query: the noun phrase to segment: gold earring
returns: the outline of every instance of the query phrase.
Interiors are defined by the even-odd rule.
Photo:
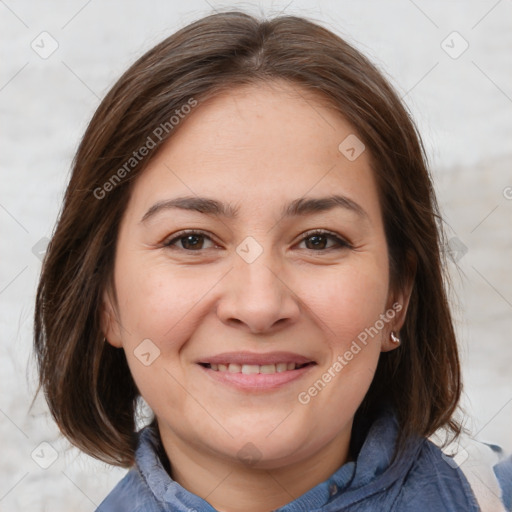
[[[392,330],[390,335],[392,343],[397,344],[397,345],[400,344],[400,338],[396,335],[395,334]]]

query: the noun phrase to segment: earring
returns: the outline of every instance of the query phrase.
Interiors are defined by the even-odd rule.
[[[400,344],[400,338],[396,335],[395,335],[394,331],[391,331],[390,338],[391,336],[391,341],[395,344]]]

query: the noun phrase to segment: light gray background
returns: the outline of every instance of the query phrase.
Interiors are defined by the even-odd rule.
[[[426,143],[441,207],[450,227],[451,249],[462,248],[449,263],[454,282],[453,304],[463,361],[466,394],[464,401],[469,414],[469,425],[480,439],[495,442],[512,451],[512,342],[512,268],[512,149],[512,4],[511,0],[469,1],[299,1],[249,3],[190,1],[186,4],[153,0],[137,1],[0,1],[1,33],[0,105],[3,122],[0,143],[2,170],[0,205],[2,260],[0,279],[1,320],[0,473],[0,511],[92,511],[124,473],[81,455],[60,437],[41,397],[29,415],[28,409],[35,386],[35,370],[29,359],[31,353],[33,300],[41,263],[37,255],[52,230],[61,203],[73,154],[92,113],[119,75],[142,53],[179,28],[219,8],[238,5],[254,13],[276,14],[280,11],[312,17],[351,41],[383,69],[411,109]],[[40,33],[46,31],[59,43],[56,51],[44,60],[31,47],[32,40],[43,51]],[[47,470],[38,466],[52,462],[52,454],[58,458]],[[453,59],[464,47],[464,39],[470,47]],[[50,39],[45,40],[44,49],[50,48]]]

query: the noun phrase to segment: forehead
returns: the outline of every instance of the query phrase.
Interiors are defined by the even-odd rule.
[[[281,202],[305,196],[323,196],[338,192],[367,204],[366,209],[378,203],[376,186],[367,151],[363,151],[356,159],[349,159],[339,146],[345,141],[357,136],[353,127],[319,95],[285,82],[276,82],[240,87],[217,95],[199,103],[190,114],[182,119],[176,131],[160,149],[136,183],[133,200],[139,204],[148,207],[156,201],[186,194],[216,197],[222,201],[244,205],[243,198],[251,199],[252,208],[267,207],[273,200]]]
[[[274,158],[286,158],[291,161],[305,156],[329,158],[338,154],[338,139],[353,134],[354,130],[344,118],[335,112],[322,95],[283,81],[242,86],[202,101],[192,114],[184,119],[175,135],[167,142],[167,148],[176,153],[177,146],[186,143],[197,143],[198,157],[206,160],[211,154],[236,159],[237,156],[246,159],[251,153],[258,156],[254,164],[270,161]]]

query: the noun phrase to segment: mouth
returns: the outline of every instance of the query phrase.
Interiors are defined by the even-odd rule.
[[[275,364],[266,364],[260,365],[231,363],[198,363],[204,367],[218,372],[241,373],[246,375],[253,374],[271,374],[280,373],[288,371],[292,371],[316,364],[316,363],[313,361],[301,364],[283,362]]]
[[[246,352],[220,354],[205,358],[197,363],[205,374],[215,381],[245,391],[264,391],[276,389],[300,378],[309,372],[312,367],[316,366],[317,362],[307,357],[298,354],[279,352],[261,354]]]

